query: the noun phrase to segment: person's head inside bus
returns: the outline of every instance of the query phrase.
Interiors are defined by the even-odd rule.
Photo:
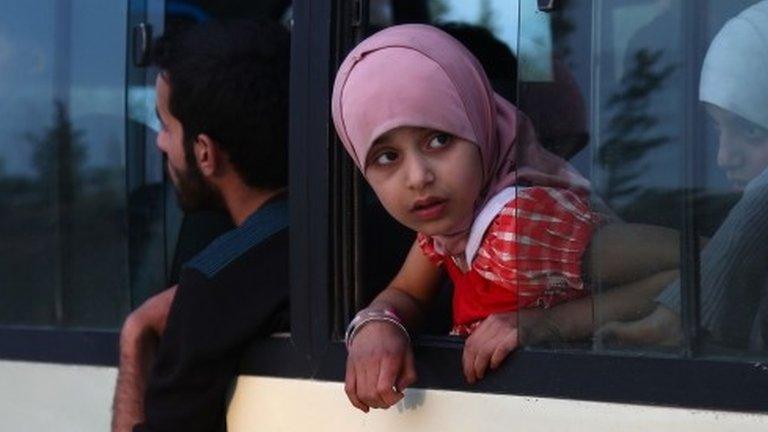
[[[541,147],[529,119],[513,105],[493,91],[480,62],[458,41],[439,29],[425,25],[412,24],[390,27],[366,39],[347,56],[336,77],[332,101],[333,120],[343,145],[390,215],[419,234],[395,279],[351,322],[347,340],[350,351],[346,387],[351,403],[366,412],[370,407],[389,407],[403,396],[400,391],[416,379],[406,329],[415,327],[435,295],[441,273],[446,272],[453,282],[453,333],[466,337],[462,368],[468,383],[481,379],[489,368],[496,368],[521,341],[531,342],[570,330],[552,329],[542,317],[544,309],[589,298],[582,258],[602,218],[588,206],[589,183],[565,161]],[[643,271],[656,268],[659,243],[653,243],[646,255],[628,259],[604,274],[638,273],[624,269],[631,264]],[[674,250],[677,236],[667,229],[653,231]],[[529,329],[517,326],[522,322],[543,324]],[[627,231],[636,227],[625,223]]]
[[[768,292],[765,288],[768,272],[765,262],[768,257],[768,231],[762,228],[768,213],[768,72],[768,1],[764,0],[748,8],[726,23],[710,44],[701,70],[699,100],[717,127],[718,135],[717,165],[723,170],[732,186],[743,193],[701,254],[699,291],[700,313],[699,325],[707,341],[741,349],[754,349],[768,344]],[[680,281],[676,280],[657,298],[658,304],[649,315],[638,321],[609,323],[599,331],[600,338],[609,343],[620,345],[679,345],[684,337],[681,324],[682,297]]]
[[[156,146],[165,154],[167,173],[177,192],[179,204],[186,211],[217,208],[227,213],[236,227],[220,235],[182,266],[178,284],[151,298],[130,314],[121,332],[121,360],[115,392],[113,430],[218,430],[224,427],[227,391],[236,374],[241,352],[254,340],[287,329],[288,276],[287,171],[289,32],[282,25],[267,20],[208,22],[160,39],[153,56],[160,71],[156,79],[157,115],[161,124]],[[150,353],[156,354],[150,365]]]
[[[702,67],[699,98],[716,125],[719,133],[717,164],[723,170],[734,187],[742,190],[751,181],[764,172],[768,163],[768,1],[752,7],[725,25],[718,33],[709,47]]]
[[[283,189],[287,183],[287,127],[274,127],[287,124],[287,86],[288,66],[284,52],[288,37],[286,31],[284,42],[262,37],[256,41],[238,40],[234,33],[244,33],[256,24],[245,22],[211,24],[220,27],[217,32],[185,32],[185,43],[163,42],[156,49],[155,62],[161,70],[156,79],[157,113],[161,126],[156,145],[167,156],[167,171],[175,186],[181,207],[186,211],[222,207],[232,212],[240,201],[233,196],[249,190],[264,191]],[[262,59],[249,61],[254,50],[261,50]],[[248,82],[271,82],[275,85],[257,86]],[[210,55],[197,55],[191,50],[202,50]],[[235,211],[234,218],[236,223],[240,212]]]

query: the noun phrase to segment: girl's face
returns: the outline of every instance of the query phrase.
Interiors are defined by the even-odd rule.
[[[478,147],[471,142],[434,130],[412,127],[399,127],[388,132],[376,140],[367,154],[363,170],[365,177],[388,212],[401,223],[416,231],[429,235],[450,235],[455,227],[473,217],[474,206],[483,185],[482,164]]]
[[[737,115],[711,104],[706,104],[706,108],[709,114],[713,119],[719,132],[719,145],[717,159],[718,166],[725,172],[729,181],[739,190],[743,190],[747,183],[761,173],[768,165],[768,130],[748,121]]]

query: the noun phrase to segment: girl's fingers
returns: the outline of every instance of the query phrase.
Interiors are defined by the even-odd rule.
[[[471,383],[484,377],[489,368],[494,369],[498,367],[508,355],[517,346],[518,329],[511,326],[501,317],[491,315],[485,319],[470,336],[467,340],[463,359],[465,375],[471,377],[467,379]]]
[[[491,356],[494,351],[495,347],[495,343],[496,339],[492,338],[482,345],[480,349],[478,350],[474,360],[473,369],[474,367],[475,375],[477,380],[484,378],[485,373],[489,365]]]
[[[353,406],[357,408],[366,413],[371,409],[368,406],[361,402],[357,395],[356,381],[356,374],[354,364],[348,360],[346,372],[344,389],[347,396]]]
[[[384,357],[381,362],[380,370],[376,386],[376,392],[384,404],[383,408],[387,408],[397,403],[404,395],[395,388],[396,380],[403,363],[399,358],[393,357]]]
[[[495,321],[489,318],[482,321],[467,339],[465,343],[465,347],[463,359],[463,365],[465,376],[470,384],[471,384],[482,378],[488,363],[492,351],[484,352],[492,341],[498,331],[495,327]],[[485,366],[481,367],[480,362],[482,362],[481,356],[485,358]]]
[[[380,365],[378,361],[371,359],[372,361],[367,362],[364,368],[364,376],[365,380],[362,388],[358,395],[365,404],[373,408],[382,408],[386,406],[379,394],[377,388],[379,376],[379,369]]]
[[[494,349],[490,359],[490,369],[496,369],[500,366],[503,361],[517,346],[518,329],[512,330],[512,334],[499,344]]]
[[[396,385],[397,391],[402,392],[408,387],[415,383],[417,379],[417,375],[415,365],[414,356],[412,350],[408,349],[406,352],[404,362],[398,379]]]
[[[463,371],[465,378],[468,383],[473,384],[476,380],[475,370],[474,366],[476,354],[477,354],[476,347],[473,339],[474,333],[466,340],[462,356],[462,363]]]

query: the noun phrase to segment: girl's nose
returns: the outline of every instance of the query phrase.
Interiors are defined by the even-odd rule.
[[[423,157],[419,155],[415,155],[407,159],[406,164],[406,180],[408,188],[414,190],[420,190],[433,182],[435,178],[434,173],[428,161]]]

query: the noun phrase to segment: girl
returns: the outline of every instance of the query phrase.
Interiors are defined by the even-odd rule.
[[[389,407],[402,397],[401,391],[416,379],[407,330],[417,326],[436,291],[441,269],[447,271],[455,285],[453,304],[454,334],[467,335],[463,358],[464,373],[469,383],[483,377],[487,367],[496,368],[521,339],[542,339],[559,330],[549,324],[542,311],[549,307],[588,295],[582,275],[582,257],[602,217],[588,209],[589,183],[562,160],[540,147],[528,120],[514,106],[493,92],[480,64],[459,42],[436,28],[423,25],[402,25],[383,30],[360,44],[346,57],[335,80],[332,104],[334,124],[344,146],[388,212],[400,222],[419,233],[401,269],[390,285],[351,322],[347,335],[349,353],[345,388],[352,404],[366,412],[371,407]],[[624,256],[621,271],[604,272],[600,279],[621,283],[640,274],[648,274],[676,265],[676,237],[667,230],[638,227],[632,233],[651,239],[650,244],[670,243],[671,255],[653,249],[653,260]],[[526,314],[525,321],[540,324],[524,330],[518,328],[518,314]],[[612,237],[612,230],[601,230],[601,235]]]

